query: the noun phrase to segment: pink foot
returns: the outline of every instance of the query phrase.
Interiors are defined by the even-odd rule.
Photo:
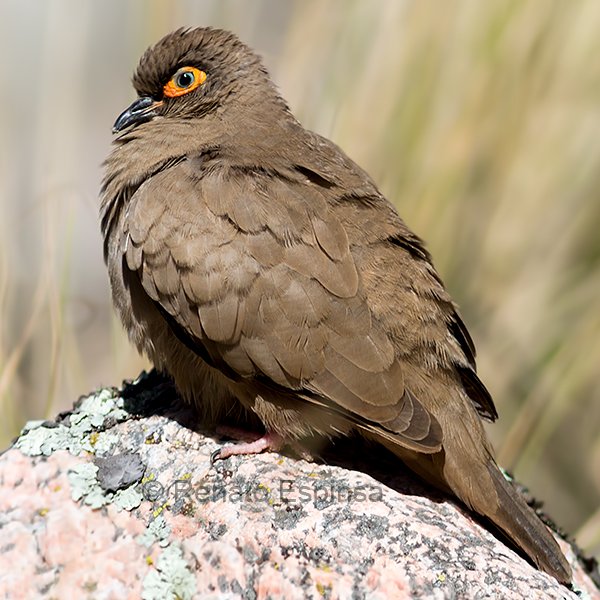
[[[267,433],[251,442],[240,443],[218,449],[211,454],[211,466],[218,460],[223,460],[231,456],[238,455],[253,454],[257,454],[267,450],[274,451],[280,450],[284,444],[284,439],[279,435],[273,432],[267,432]],[[236,428],[228,428],[227,436]],[[248,433],[244,431],[244,437],[248,438]]]

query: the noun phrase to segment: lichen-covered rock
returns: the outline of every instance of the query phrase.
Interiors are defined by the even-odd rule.
[[[0,457],[0,598],[247,598],[568,598],[600,598],[600,592],[578,564],[569,544],[560,543],[575,568],[575,594],[534,568],[475,521],[470,513],[419,483],[394,460],[376,452],[345,451],[344,467],[308,462],[274,454],[231,458],[211,467],[210,456],[220,443],[193,430],[194,412],[179,403],[170,385],[148,376],[124,391],[104,390],[79,401],[71,413],[60,415],[57,422],[30,423],[12,447]],[[339,462],[339,451],[327,456],[327,461]]]

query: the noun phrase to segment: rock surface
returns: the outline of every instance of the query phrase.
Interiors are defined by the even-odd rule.
[[[185,598],[301,598],[600,598],[600,592],[578,563],[570,545],[560,542],[575,571],[574,591],[568,590],[533,567],[474,520],[473,515],[418,482],[392,458],[350,441],[340,453],[339,446],[319,464],[275,454],[230,458],[211,468],[209,455],[223,443],[194,431],[194,413],[178,402],[170,385],[147,376],[123,391],[103,390],[79,401],[72,412],[60,415],[56,422],[30,423],[0,461],[0,598]]]

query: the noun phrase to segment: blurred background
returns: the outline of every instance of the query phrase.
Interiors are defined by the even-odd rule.
[[[262,54],[278,86],[302,124],[334,140],[373,176],[410,226],[429,243],[437,267],[457,302],[479,348],[479,371],[495,399],[502,418],[489,431],[502,463],[546,503],[547,511],[590,552],[600,556],[600,37],[600,3],[594,0],[576,2],[389,0],[197,0],[165,2],[161,0],[0,0],[0,16],[0,448],[6,447],[27,419],[51,417],[97,386],[118,385],[147,365],[130,346],[112,312],[98,223],[98,191],[114,119],[135,98],[129,80],[142,50],[178,26],[212,25],[231,29]]]

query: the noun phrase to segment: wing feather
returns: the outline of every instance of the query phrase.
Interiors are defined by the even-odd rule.
[[[266,386],[287,395],[294,391],[299,402],[311,402],[344,417],[353,426],[423,452],[438,452],[442,440],[438,423],[405,385],[402,366],[389,335],[370,311],[345,228],[317,192],[303,193],[307,184],[256,173],[205,174],[193,177],[184,161],[160,172],[138,189],[131,199],[122,246],[124,264],[138,275],[142,286],[190,348],[197,348],[199,357],[210,356],[212,363],[251,385]]]

